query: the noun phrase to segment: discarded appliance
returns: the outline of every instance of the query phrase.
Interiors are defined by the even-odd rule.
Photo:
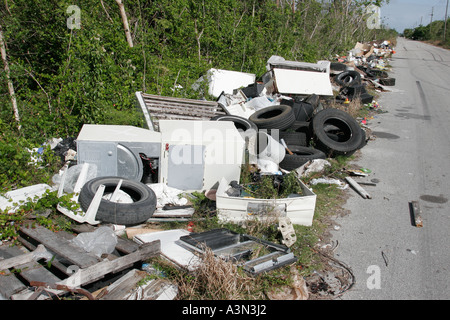
[[[216,98],[220,96],[224,92],[229,94],[233,94],[233,91],[241,87],[245,87],[251,84],[255,83],[256,78],[255,74],[233,71],[212,68],[207,71],[206,78],[203,76],[193,85],[194,89],[199,89],[202,82],[206,81],[208,85],[208,93]]]
[[[309,71],[275,68],[265,73],[262,78],[268,94],[278,93],[282,94],[303,95],[308,96],[314,94],[321,96],[333,97],[333,93],[329,75],[329,73],[310,71]]]
[[[322,60],[317,62],[316,64],[303,62],[285,60],[284,58],[279,56],[273,55],[267,60],[266,70],[269,71],[274,68],[289,69],[295,70],[312,71],[325,73],[329,74],[331,65],[329,61]]]
[[[194,252],[204,253],[206,248],[210,248],[216,257],[231,261],[237,262],[242,265],[243,269],[248,272],[255,275],[263,272],[267,272],[280,267],[296,262],[297,259],[287,246],[281,245],[271,242],[259,239],[249,235],[236,233],[227,229],[215,229],[199,233],[193,233],[180,237],[181,244]],[[257,254],[262,252],[267,253],[262,255]]]
[[[333,97],[333,93],[330,78],[330,61],[321,61],[316,64],[293,61],[285,61],[282,57],[272,56],[268,61],[266,66],[267,72],[262,76],[262,80],[266,89],[267,94],[272,94],[277,93],[295,95],[303,95],[308,96],[314,94],[321,96]]]
[[[117,205],[130,208],[134,205],[141,207],[144,194],[155,193],[143,183],[144,159],[154,165],[151,171],[156,170],[154,183],[162,183],[182,191],[203,191],[217,188],[221,177],[239,181],[240,168],[244,158],[245,141],[232,121],[160,120],[160,132],[128,126],[100,125],[84,125],[77,139],[79,156],[78,163],[82,168],[74,184],[72,201],[78,201],[83,186],[95,178],[99,179],[117,177],[115,186],[100,184],[96,190],[89,193],[88,202],[84,195],[82,209],[71,210],[58,203],[58,209],[67,216],[81,223],[97,224],[102,221],[96,219],[96,213],[105,211],[100,207],[106,201],[113,206]],[[141,198],[131,200],[131,204],[119,204],[115,195],[121,193],[121,183],[136,190]],[[66,165],[58,192],[58,197],[63,196],[67,169]],[[180,212],[158,210],[157,215],[164,217],[167,213],[180,214]],[[145,213],[150,215],[155,211],[156,199]],[[192,216],[192,210],[183,210],[182,217]],[[121,224],[136,224],[144,221],[131,222],[123,216],[127,223],[111,222]],[[112,199],[104,199],[104,194],[110,193],[111,187]],[[97,168],[93,176],[88,174],[90,168]],[[142,220],[145,214],[138,213],[133,215]]]
[[[239,180],[241,167],[244,157],[245,141],[235,126],[231,121],[182,121],[161,120],[159,124],[161,132],[161,151],[159,175],[159,182],[164,183],[171,187],[186,191],[190,191],[216,189],[222,177],[232,180]]]
[[[216,205],[219,219],[223,221],[242,222],[252,219],[264,220],[268,218],[273,218],[273,214],[269,213],[276,210],[276,214],[282,217],[288,217],[293,224],[311,226],[313,220],[316,202],[316,195],[300,180],[300,184],[303,194],[298,196],[278,199],[269,199],[247,198],[228,195],[226,191],[230,188],[228,180],[222,177],[216,193]]]
[[[142,180],[143,174],[143,162],[141,156],[145,156],[148,159],[158,159],[160,154],[161,144],[161,133],[149,130],[132,126],[116,125],[98,125],[84,124],[76,140],[77,148],[77,164],[89,163],[97,165],[98,176],[116,176],[138,181]]]
[[[136,92],[135,94],[138,104],[138,108],[142,111],[147,128],[151,130],[159,131],[159,120],[208,120],[216,116],[227,114],[220,104],[218,102],[201,100],[160,96],[148,94],[141,92]]]
[[[160,120],[160,132],[129,126],[101,125],[84,125],[77,139],[79,164],[89,163],[98,167],[97,176],[117,176],[132,180],[141,181],[143,177],[143,161],[142,156],[157,163],[158,175],[158,181],[151,181],[164,183],[171,187],[186,191],[208,190],[218,185],[220,178],[224,176],[230,179],[238,178],[244,153],[245,141],[232,121],[167,120]]]

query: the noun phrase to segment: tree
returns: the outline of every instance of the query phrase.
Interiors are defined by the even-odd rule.
[[[4,68],[8,85],[9,92],[11,101],[13,108],[15,119],[17,123],[17,126],[19,130],[21,129],[20,118],[17,103],[15,92],[12,80],[11,81],[9,65],[7,58],[6,47],[5,42],[3,36],[2,26],[0,24],[0,48],[2,59],[4,64]]]
[[[127,41],[130,47],[132,47],[134,46],[130,31],[129,27],[128,20],[124,5],[122,2],[122,0],[116,0],[116,4],[117,3],[119,7],[120,13],[124,27],[124,29]]]

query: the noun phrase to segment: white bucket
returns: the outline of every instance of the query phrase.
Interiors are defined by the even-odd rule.
[[[258,159],[264,159],[273,161],[274,163],[279,164],[284,158],[286,154],[286,151],[283,145],[282,145],[271,136],[267,134],[267,133],[263,131],[258,131],[258,150],[261,150],[258,154]]]

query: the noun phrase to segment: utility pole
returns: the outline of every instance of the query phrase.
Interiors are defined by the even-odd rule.
[[[430,24],[430,39],[428,40],[431,40],[431,38],[432,34],[431,36],[432,24],[434,11],[434,7],[432,7],[431,19]]]
[[[449,0],[447,0],[445,15],[444,22],[444,33],[443,38],[444,44],[446,40],[446,36],[447,20],[447,16],[448,8]]]
[[[432,7],[432,13],[430,14],[431,18],[430,23],[431,24],[433,20],[434,11],[434,7]]]

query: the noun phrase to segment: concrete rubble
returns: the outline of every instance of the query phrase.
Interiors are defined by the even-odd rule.
[[[1,209],[13,212],[24,202],[41,197],[46,192],[57,191],[61,201],[57,210],[84,228],[77,229],[78,236],[46,233],[40,228],[33,231],[22,227],[24,251],[12,253],[0,245],[0,263],[13,263],[15,268],[25,264],[34,264],[43,257],[33,255],[37,247],[53,253],[54,264],[65,272],[57,280],[46,275],[36,279],[31,275],[27,286],[6,279],[7,269],[0,276],[0,297],[7,299],[51,299],[69,294],[83,294],[84,299],[125,300],[176,299],[177,286],[162,277],[155,277],[155,269],[149,268],[145,261],[150,257],[162,257],[179,267],[192,272],[201,263],[202,243],[212,248],[219,259],[225,247],[231,246],[241,253],[233,256],[245,270],[254,275],[294,263],[297,259],[288,248],[297,240],[292,224],[312,226],[317,197],[301,178],[330,166],[329,158],[351,155],[368,143],[363,119],[355,119],[346,111],[354,100],[371,109],[380,108],[369,92],[392,90],[396,81],[388,75],[388,58],[396,52],[388,41],[356,44],[347,56],[315,63],[289,61],[279,56],[272,56],[268,59],[265,73],[259,77],[253,74],[211,68],[195,85],[198,90],[207,82],[208,95],[216,101],[173,98],[136,92],[137,101],[146,123],[146,128],[105,125],[84,125],[77,138],[52,140],[52,148],[65,164],[53,178],[53,186],[42,184],[8,192],[0,198]],[[220,220],[240,224],[252,219],[273,221],[283,233],[282,245],[225,230],[213,230],[195,234],[190,228],[166,230],[149,227],[151,223],[172,221],[193,222],[195,200],[204,195],[211,201]],[[258,184],[266,178],[279,192],[292,176],[298,188],[272,198],[258,198]],[[241,258],[253,252],[248,244],[269,247],[270,254],[244,263]],[[118,276],[100,288],[85,290],[79,280],[95,284],[112,272]],[[288,288],[285,294],[298,299],[308,299],[303,280],[297,275],[299,284],[295,292]],[[341,188],[348,187],[343,181],[321,178],[310,182],[336,184]],[[77,251],[89,264],[67,263]],[[70,207],[62,198],[68,195],[79,207]],[[106,228],[107,235],[100,237],[92,232]],[[78,243],[89,235],[89,248]],[[74,250],[71,254],[62,250],[60,246],[70,246]],[[86,279],[88,271],[99,276],[94,279]],[[26,262],[17,259],[22,253],[30,258]],[[124,260],[120,267],[112,264]],[[39,232],[48,236],[41,239]],[[122,235],[129,235],[125,242]]]

